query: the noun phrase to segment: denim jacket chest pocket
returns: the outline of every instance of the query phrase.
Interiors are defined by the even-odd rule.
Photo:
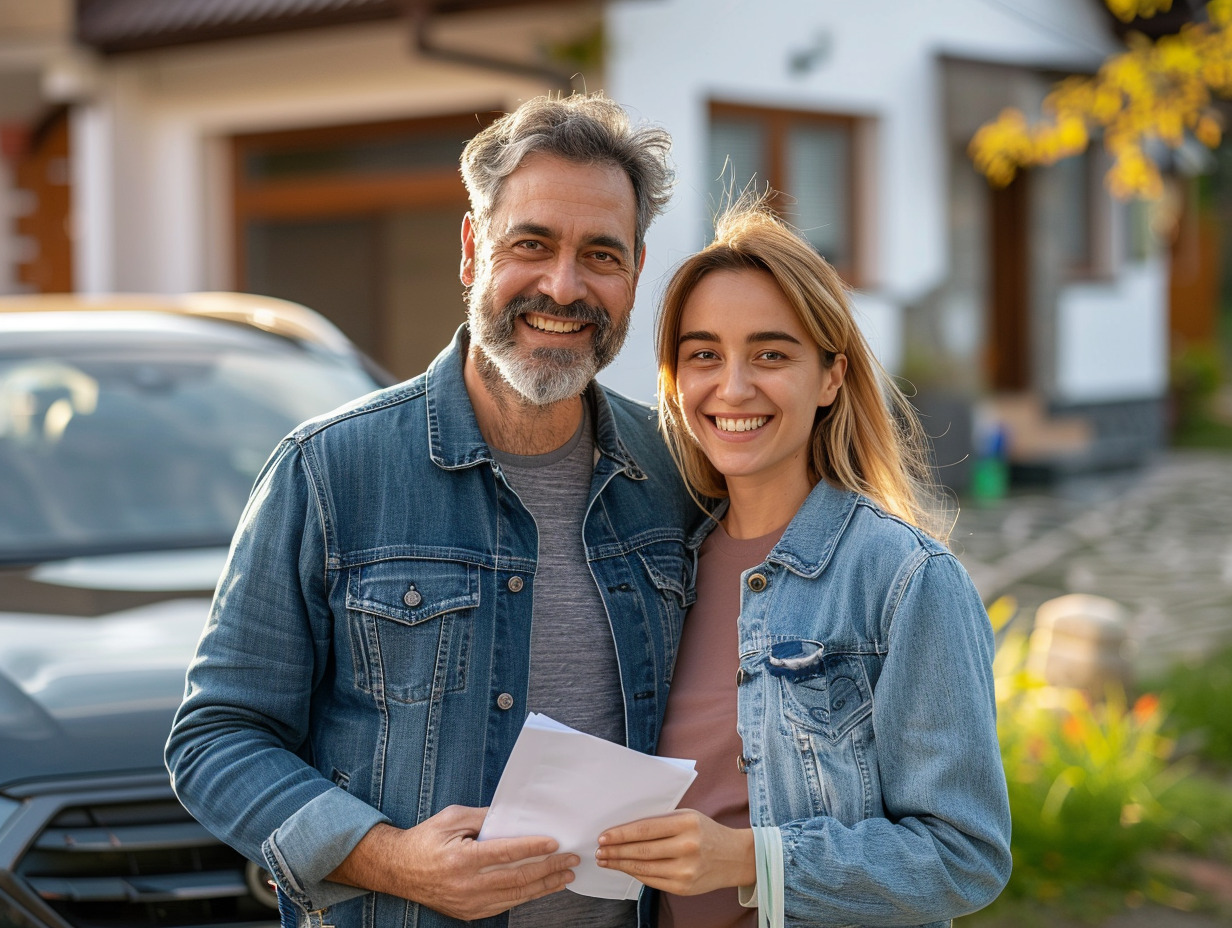
[[[785,716],[802,730],[835,744],[862,722],[872,716],[872,693],[861,662],[855,655],[829,652],[823,643],[807,640],[787,640],[773,644],[764,656],[766,674],[778,682]]]
[[[381,702],[417,703],[466,688],[468,656],[476,611],[480,604],[480,569],[474,564],[446,560],[397,558],[352,567],[347,576],[346,603],[352,640],[353,668],[356,687]]]
[[[861,654],[831,650],[831,646],[807,639],[780,639],[760,654],[761,670],[770,692],[768,705],[780,708],[781,721],[770,730],[781,730],[785,738],[767,748],[784,770],[795,769],[798,774],[774,801],[780,817],[795,818],[828,815],[849,826],[875,813],[880,803],[879,787],[871,773],[876,770],[877,749],[873,729],[873,694]]]

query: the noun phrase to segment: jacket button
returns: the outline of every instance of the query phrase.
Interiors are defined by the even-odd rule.
[[[515,593],[519,592],[523,589],[524,583],[521,577],[516,575],[509,578],[507,582],[507,587],[510,591]]]
[[[736,673],[736,683],[737,687],[742,686],[750,678],[750,674],[742,667],[739,667]]]
[[[422,596],[412,584],[403,597],[403,601],[406,606],[413,608],[419,606],[422,602]]]
[[[736,760],[736,763],[738,770],[741,774],[747,775],[748,760],[743,755],[739,755]]]
[[[761,592],[767,587],[767,579],[762,573],[755,573],[748,578],[747,583],[748,588],[754,592]]]
[[[511,694],[506,693],[502,693],[496,698],[497,706],[502,710],[508,710],[512,708],[514,704],[514,700]]]

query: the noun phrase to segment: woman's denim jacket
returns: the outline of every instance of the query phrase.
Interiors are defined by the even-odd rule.
[[[258,479],[232,546],[166,750],[169,769],[180,800],[210,831],[271,870],[282,893],[301,909],[300,924],[442,926],[460,923],[403,900],[324,881],[370,828],[381,821],[408,828],[451,804],[487,806],[526,715],[528,658],[537,546],[535,522],[505,481],[478,429],[463,381],[465,329],[423,375],[301,427],[280,444]],[[597,451],[584,530],[587,557],[612,626],[623,692],[627,744],[646,753],[655,749],[684,612],[693,595],[696,539],[685,532],[701,521],[655,428],[651,409],[598,388],[592,391]],[[503,915],[473,925],[504,926]]]
[[[769,925],[939,925],[992,902],[1009,878],[1010,821],[1005,779],[996,736],[992,631],[980,597],[955,557],[927,536],[853,493],[822,483],[815,488],[764,563],[743,574],[739,623],[738,719],[756,848],[759,904]]]

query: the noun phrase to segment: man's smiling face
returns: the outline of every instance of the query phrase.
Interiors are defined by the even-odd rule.
[[[531,154],[508,176],[484,228],[477,228],[469,215],[464,221],[462,281],[470,286],[468,318],[473,345],[517,393],[532,404],[545,405],[578,396],[599,370],[613,360],[627,333],[641,257],[634,254],[636,203],[631,181],[622,169],[612,164],[583,164],[544,154]]]

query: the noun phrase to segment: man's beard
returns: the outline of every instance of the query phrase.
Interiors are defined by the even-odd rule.
[[[580,395],[597,373],[612,361],[622,346],[628,331],[630,313],[625,313],[617,323],[604,308],[581,301],[562,306],[543,294],[532,297],[515,297],[498,312],[491,305],[490,291],[477,285],[469,296],[468,319],[472,344],[480,349],[510,387],[531,404],[544,406]],[[589,345],[584,348],[538,347],[523,355],[515,341],[514,332],[518,317],[527,313],[538,313],[556,318],[583,322],[594,326]]]

